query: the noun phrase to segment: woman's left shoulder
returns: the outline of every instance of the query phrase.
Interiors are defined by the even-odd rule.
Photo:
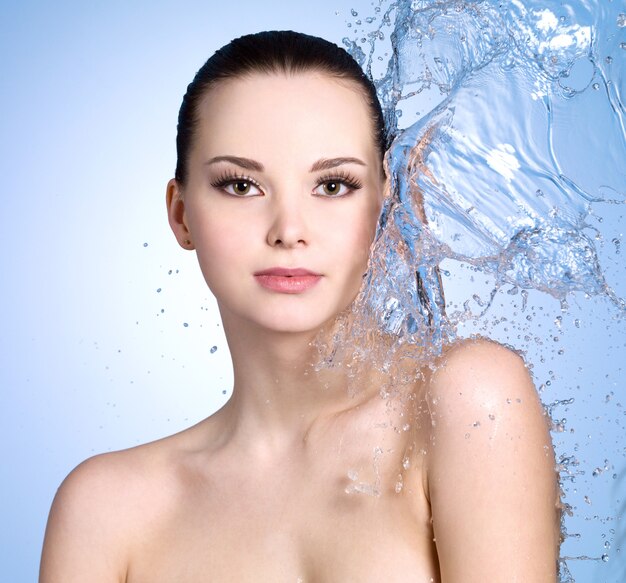
[[[499,365],[509,367],[522,367],[526,368],[523,357],[519,351],[483,336],[476,336],[470,338],[457,340],[444,346],[438,359],[437,365],[449,368],[449,365],[466,366],[473,370],[480,366]]]
[[[430,418],[429,437],[426,448],[424,482],[431,507],[433,524],[442,573],[451,580],[469,580],[494,581],[555,581],[559,539],[559,497],[554,455],[549,432],[549,418],[542,405],[523,358],[513,350],[487,339],[479,338],[455,343],[445,349],[426,379],[426,397]]]
[[[481,460],[487,465],[499,457],[508,464],[514,452],[516,463],[533,465],[538,458],[543,458],[546,472],[553,473],[553,453],[550,435],[550,418],[542,404],[533,382],[531,374],[522,356],[514,350],[485,338],[472,338],[448,345],[429,371],[425,385],[425,397],[431,420],[431,441],[438,445],[432,449],[431,465],[448,466],[457,455],[461,458],[470,455],[476,460]]]
[[[427,382],[428,396],[437,403],[445,403],[446,407],[457,411],[458,415],[473,414],[475,410],[501,412],[511,405],[528,405],[534,413],[543,411],[527,365],[519,352],[486,338],[478,337],[458,341],[447,345],[429,371]]]

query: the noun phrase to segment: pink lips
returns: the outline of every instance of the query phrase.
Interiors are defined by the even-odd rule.
[[[254,275],[259,284],[265,288],[274,291],[282,293],[295,294],[301,293],[311,288],[321,279],[321,275],[302,268],[286,268],[277,267],[257,272]]]

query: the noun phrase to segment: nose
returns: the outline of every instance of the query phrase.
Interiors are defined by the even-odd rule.
[[[267,242],[270,246],[275,247],[293,248],[307,245],[309,240],[309,236],[304,215],[305,214],[301,204],[292,197],[288,200],[289,197],[282,197],[279,199],[275,199],[271,212],[272,213],[270,225],[267,235]]]

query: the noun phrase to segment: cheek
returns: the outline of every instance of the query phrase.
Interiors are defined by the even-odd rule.
[[[361,219],[361,223],[360,237],[366,241],[365,244],[369,253],[369,248],[373,242],[375,235],[382,207],[382,203],[377,200],[372,200],[363,211]]]
[[[353,264],[354,270],[362,270],[366,265],[369,255],[375,232],[377,217],[370,212],[357,213],[347,218],[342,224],[340,228],[334,230],[334,239],[330,246],[335,252],[343,256],[344,260],[349,264]]]
[[[246,238],[249,231],[243,227],[240,221],[229,220],[227,214],[218,212],[207,214],[190,222],[190,227],[193,237],[199,262],[206,281],[211,289],[219,286],[220,282],[232,271],[245,255],[245,249],[249,247]]]

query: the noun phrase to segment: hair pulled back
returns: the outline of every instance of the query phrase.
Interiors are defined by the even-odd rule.
[[[254,73],[273,74],[277,73],[292,74],[314,71],[355,82],[362,91],[371,114],[374,139],[382,161],[386,148],[386,135],[383,115],[375,87],[356,61],[342,48],[321,38],[291,31],[266,31],[239,37],[215,52],[196,74],[193,80],[188,86],[179,112],[176,138],[177,158],[175,178],[183,186],[187,179],[189,155],[198,121],[198,105],[208,90],[221,81],[241,77]]]

